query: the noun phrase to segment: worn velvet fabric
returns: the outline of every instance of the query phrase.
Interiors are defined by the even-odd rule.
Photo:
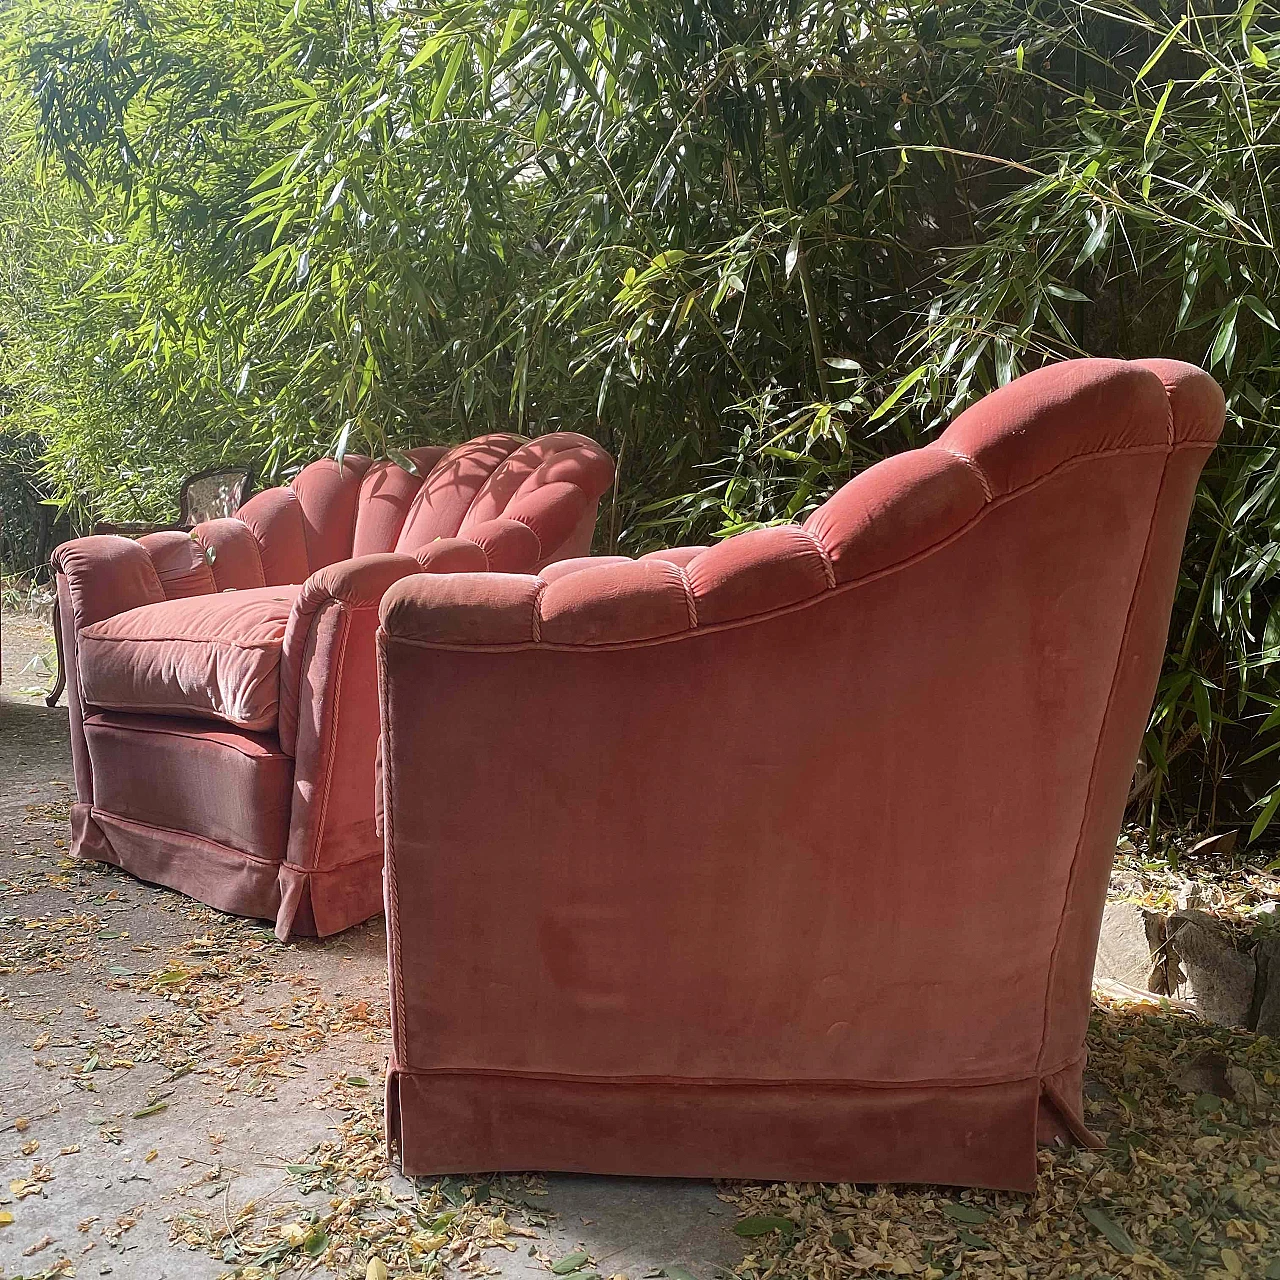
[[[542,575],[460,574],[403,578],[382,597],[380,645],[393,1047],[387,1120],[406,1173],[547,1167],[608,1173],[968,1184],[1026,1190],[1034,1184],[1036,1135],[1091,1141],[1080,1104],[1091,968],[1115,837],[1159,670],[1183,536],[1197,477],[1223,425],[1223,396],[1207,374],[1178,363],[1084,360],[1029,374],[973,406],[936,443],[865,470],[803,523],[739,535],[708,549],[562,565]]]
[[[613,481],[613,463],[593,441],[563,432],[529,441],[513,435],[490,435],[457,447],[410,450],[414,470],[355,456],[312,463],[289,486],[258,493],[233,517],[140,538],[92,537],[65,543],[56,554],[77,794],[72,827],[73,852],[117,864],[148,880],[175,887],[225,910],[275,919],[279,935],[334,933],[381,911],[382,841],[375,824],[375,752],[379,732],[374,638],[382,592],[405,575],[511,570],[524,573],[588,550],[599,499]]]
[[[106,709],[215,719],[248,730],[271,730],[278,722],[281,654],[298,587],[260,587],[177,598],[132,609],[84,628],[78,638],[82,696],[87,704]]]

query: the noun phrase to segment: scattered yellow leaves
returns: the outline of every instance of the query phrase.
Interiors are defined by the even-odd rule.
[[[0,1226],[4,1226],[11,1225],[14,1221],[14,1215],[10,1212],[6,1210],[0,1212]]]

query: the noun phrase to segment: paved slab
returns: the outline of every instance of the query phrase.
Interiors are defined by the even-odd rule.
[[[0,1278],[64,1275],[194,1280],[301,1265],[317,1276],[365,1276],[369,1256],[396,1258],[395,1244],[435,1215],[450,1242],[417,1262],[412,1271],[546,1277],[549,1263],[579,1250],[589,1255],[582,1270],[637,1279],[661,1268],[709,1280],[742,1258],[732,1210],[709,1183],[562,1176],[411,1184],[393,1174],[378,1136],[387,1035],[384,936],[380,919],[327,942],[280,945],[265,928],[226,916],[115,871],[69,860],[64,842],[72,782],[65,708],[49,709],[24,690],[46,683],[54,652],[48,627],[35,619],[4,615],[0,693],[0,1223]],[[323,1263],[294,1243],[306,1232],[307,1246],[333,1245]]]

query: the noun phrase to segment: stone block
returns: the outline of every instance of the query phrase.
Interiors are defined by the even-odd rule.
[[[1174,913],[1168,930],[1170,942],[1189,981],[1196,1006],[1203,1017],[1220,1025],[1249,1028],[1253,1011],[1257,969],[1254,958],[1236,948],[1224,927],[1209,914],[1196,910],[1185,910]]]

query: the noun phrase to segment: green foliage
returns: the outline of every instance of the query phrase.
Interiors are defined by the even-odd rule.
[[[335,0],[39,0],[8,13],[0,104],[0,375],[11,432],[41,435],[46,479],[61,502],[116,517],[158,514],[180,473],[231,456],[253,458],[269,479],[321,449],[375,451],[492,428],[590,430],[622,460],[622,485],[607,539],[630,549],[801,516],[859,467],[935,434],[960,407],[1039,362],[1077,354],[1180,356],[1209,366],[1228,391],[1230,427],[1197,499],[1175,614],[1173,641],[1134,799],[1153,823],[1242,823],[1260,836],[1279,807],[1280,482],[1274,433],[1280,267],[1274,205],[1279,7],[1269,0],[1204,13],[1147,0],[848,0],[686,0],[668,7],[623,0],[446,0],[390,6]]]

